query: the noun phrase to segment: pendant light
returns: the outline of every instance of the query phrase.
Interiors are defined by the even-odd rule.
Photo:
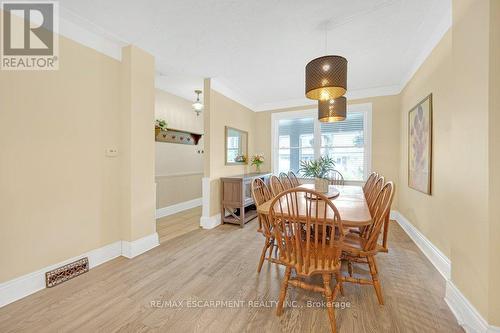
[[[306,65],[305,72],[305,93],[307,98],[315,100],[331,100],[343,96],[347,90],[347,59],[338,55],[326,55],[312,60]],[[325,24],[325,54],[327,54],[328,44],[328,37],[327,33],[328,29],[328,21]]]
[[[324,122],[335,122],[342,121],[346,119],[346,109],[347,103],[346,98],[342,96],[336,99],[326,100],[322,100],[318,101],[318,117],[319,121]]]
[[[200,90],[195,90],[196,95],[197,93],[197,98],[195,102],[192,105],[193,108],[197,115],[198,116],[199,116],[204,107],[200,100],[200,94],[203,92]]]

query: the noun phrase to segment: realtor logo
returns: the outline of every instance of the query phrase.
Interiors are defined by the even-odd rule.
[[[58,4],[55,2],[2,2],[1,47],[0,69],[5,70],[58,70]]]

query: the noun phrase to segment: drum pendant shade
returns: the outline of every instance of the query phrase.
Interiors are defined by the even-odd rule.
[[[320,100],[318,103],[318,117],[319,121],[324,122],[333,122],[342,121],[346,119],[346,108],[347,102],[345,97],[340,97],[334,100],[328,100],[324,101]]]
[[[333,55],[329,55],[314,59],[306,65],[305,74],[305,92],[307,98],[315,100],[331,100],[342,96],[346,93],[347,85],[347,59],[341,56]]]

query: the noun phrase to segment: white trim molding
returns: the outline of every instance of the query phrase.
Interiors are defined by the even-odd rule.
[[[451,280],[451,261],[414,226],[398,211],[391,211],[391,219],[396,220],[403,230],[407,233],[410,238],[431,262],[446,280],[446,292],[444,300],[456,318],[458,322],[464,329],[468,333],[500,333],[500,327],[489,325],[477,310],[460,291]]]
[[[121,254],[125,257],[130,259],[135,257],[146,252],[159,245],[159,238],[157,232],[133,241],[122,241]]]
[[[45,288],[45,274],[46,272],[75,261],[84,257],[88,257],[89,261],[89,268],[92,269],[106,262],[118,257],[122,254],[122,241],[118,241],[105,246],[68,259],[63,261],[43,268],[34,272],[30,273],[0,284],[0,307],[4,306],[34,293]]]
[[[431,242],[414,226],[400,213],[397,211],[391,211],[391,219],[396,220],[401,227],[408,235],[417,246],[436,268],[446,280],[451,280],[451,262],[447,256],[446,256]]]
[[[221,225],[221,215],[220,213],[210,217],[206,217],[202,216],[200,219],[200,226],[204,229],[212,229],[220,225]]]
[[[157,219],[178,213],[179,212],[198,207],[202,205],[202,197],[191,200],[182,202],[165,207],[157,209],[156,210],[156,219]]]

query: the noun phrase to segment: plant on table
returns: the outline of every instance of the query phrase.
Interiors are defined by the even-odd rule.
[[[261,154],[255,154],[251,159],[251,165],[255,165],[256,167],[256,171],[259,172],[260,172],[260,167],[264,162],[264,156]]]
[[[304,177],[308,177],[315,178],[315,188],[318,192],[322,192],[324,193],[328,192],[328,177],[329,173],[335,170],[335,163],[332,157],[327,156],[323,156],[316,160],[300,161],[300,166],[299,171]]]

